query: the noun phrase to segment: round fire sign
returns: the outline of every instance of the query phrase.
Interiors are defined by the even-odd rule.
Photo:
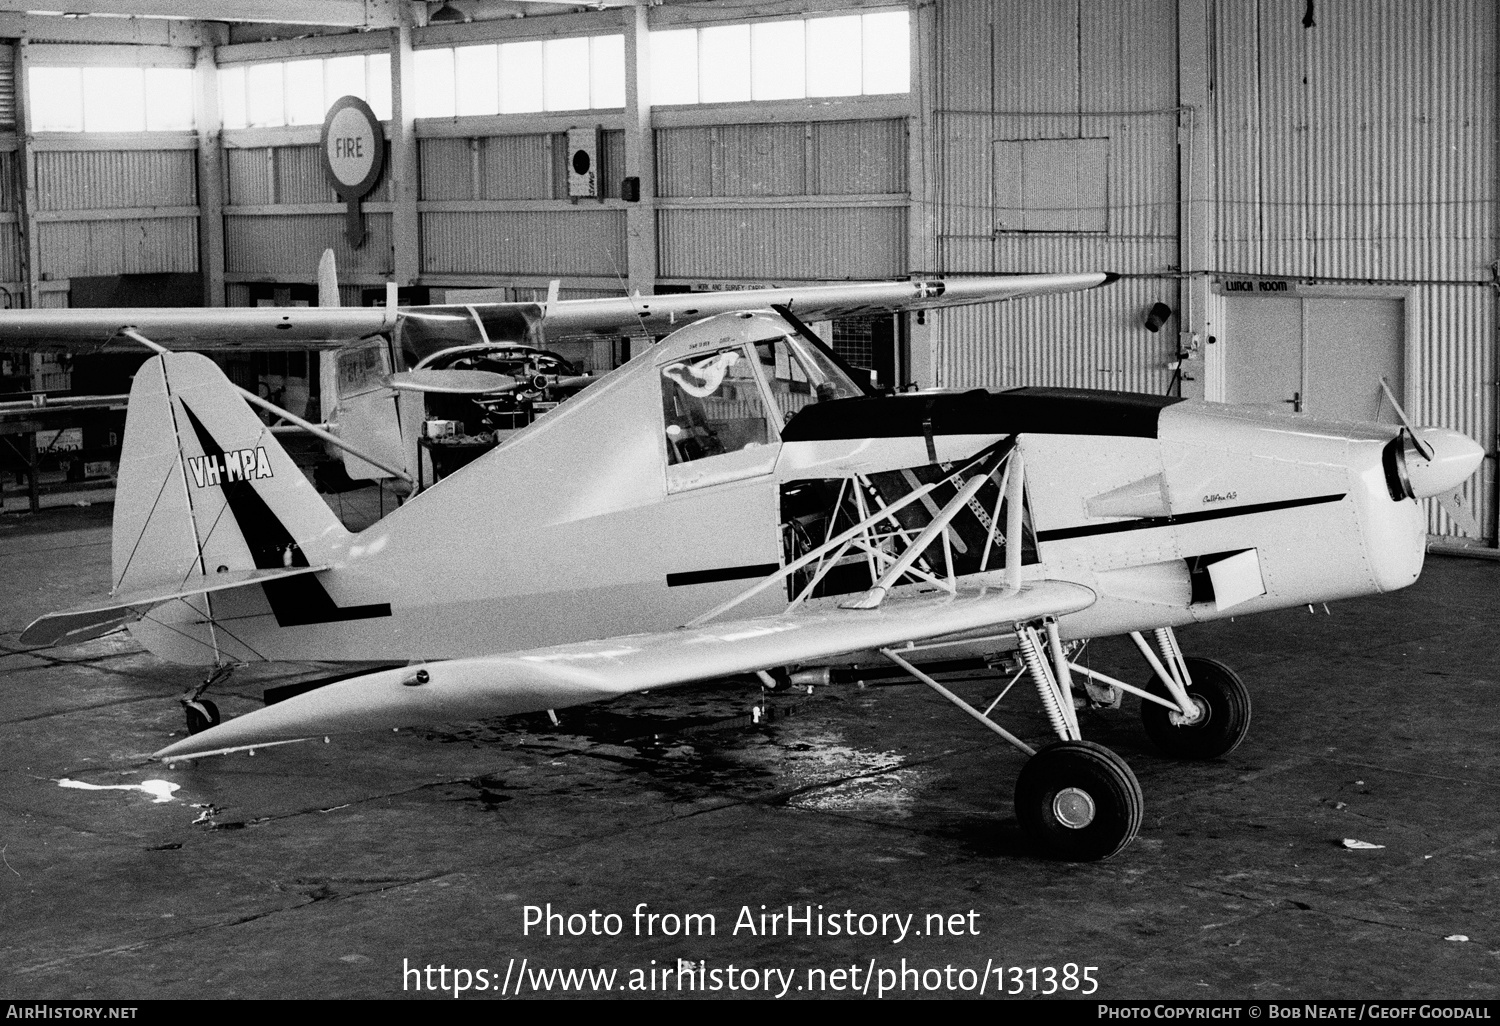
[[[343,96],[330,107],[323,124],[321,146],[324,169],[329,182],[348,206],[346,237],[355,249],[363,244],[366,233],[359,204],[361,199],[372,190],[382,171],[384,158],[384,133],[381,125],[366,101],[354,96]]]

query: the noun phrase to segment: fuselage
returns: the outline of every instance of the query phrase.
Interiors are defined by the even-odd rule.
[[[231,659],[398,660],[472,656],[677,627],[776,571],[840,520],[839,502],[880,503],[998,443],[1012,444],[1024,460],[1027,501],[1024,577],[1068,580],[1094,589],[1098,602],[1061,620],[1066,638],[1094,637],[1393,590],[1417,580],[1426,539],[1420,502],[1396,488],[1392,450],[1405,444],[1395,427],[1341,423],[1187,400],[1073,389],[863,396],[771,314],[734,314],[690,325],[360,534],[301,541],[334,605],[327,617],[289,616],[271,593],[247,588],[215,600],[214,617],[234,627],[214,642]],[[204,625],[192,613],[163,611],[132,630],[163,657],[201,663]],[[975,537],[955,527],[947,556],[957,577],[1000,586],[1002,561],[980,556]],[[871,581],[853,565],[810,601],[839,602]],[[774,613],[786,607],[790,591],[781,584],[747,601],[735,615]],[[982,492],[972,518],[981,527],[993,515]]]

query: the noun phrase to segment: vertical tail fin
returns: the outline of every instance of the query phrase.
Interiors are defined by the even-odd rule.
[[[149,360],[137,374],[130,394],[113,523],[112,591],[116,594],[162,588],[182,590],[221,573],[326,564],[349,536],[299,468],[212,361],[196,353],[166,353]],[[208,598],[200,596],[183,623],[212,620]]]

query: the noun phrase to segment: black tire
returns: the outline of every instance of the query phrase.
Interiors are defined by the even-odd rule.
[[[1167,755],[1178,759],[1207,760],[1218,758],[1233,751],[1246,738],[1251,718],[1251,705],[1248,691],[1238,675],[1217,660],[1190,656],[1185,660],[1192,683],[1188,690],[1189,697],[1199,701],[1207,715],[1200,721],[1179,726],[1171,722],[1171,711],[1153,702],[1142,701],[1141,716],[1146,732],[1153,742]],[[1171,693],[1160,677],[1154,675],[1146,689],[1151,693],[1170,700]]]
[[[203,699],[184,703],[186,716],[187,728],[190,735],[199,733],[219,724],[221,720],[220,712],[213,700]]]
[[[1144,801],[1138,780],[1124,760],[1105,747],[1088,741],[1056,741],[1040,750],[1024,764],[1016,784],[1015,809],[1021,827],[1049,856],[1066,861],[1096,861],[1110,858],[1124,848],[1136,835],[1142,822]]]

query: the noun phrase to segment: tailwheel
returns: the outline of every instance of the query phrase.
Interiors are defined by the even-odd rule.
[[[1092,742],[1067,740],[1054,742],[1041,749],[1024,764],[1016,784],[1015,801],[1016,815],[1024,831],[1052,856],[1065,861],[1098,861],[1116,855],[1135,837],[1143,818],[1143,795],[1137,779],[1125,761],[1110,750]]]
[[[1142,702],[1141,713],[1146,733],[1165,754],[1176,758],[1198,760],[1214,759],[1232,752],[1247,736],[1251,715],[1251,705],[1247,689],[1237,674],[1216,660],[1190,656],[1184,660],[1192,683],[1186,690],[1197,711],[1197,717],[1189,721],[1180,713],[1151,702]],[[1171,693],[1160,677],[1154,675],[1146,690],[1171,702]]]
[[[196,734],[218,725],[221,721],[220,713],[215,703],[207,698],[182,702],[185,709],[187,727],[189,734]]]

